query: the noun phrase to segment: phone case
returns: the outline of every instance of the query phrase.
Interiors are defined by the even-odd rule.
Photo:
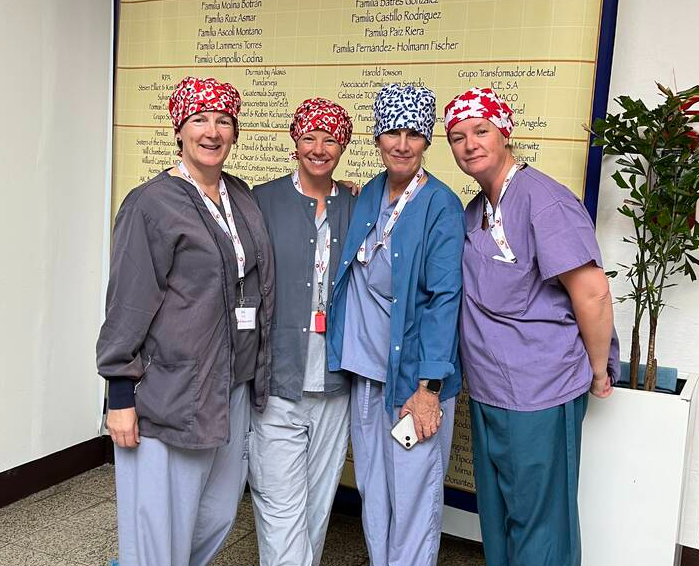
[[[394,439],[402,445],[405,449],[410,450],[418,441],[416,432],[414,426],[413,414],[407,413],[404,417],[397,421],[391,430],[391,434]],[[443,411],[440,407],[440,417],[443,417]]]
[[[406,449],[409,450],[417,443],[417,435],[415,431],[413,418],[412,414],[408,413],[395,424],[391,430],[391,434],[394,439]]]

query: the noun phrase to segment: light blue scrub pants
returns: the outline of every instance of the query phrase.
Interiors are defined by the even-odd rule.
[[[266,409],[263,414],[253,413],[251,422],[249,483],[255,516],[260,562],[260,566],[319,566],[334,498],[346,457],[349,428],[349,395],[327,396],[320,394],[305,393],[298,402],[271,395]]]
[[[202,449],[185,449],[173,447],[153,438],[141,437],[141,444],[134,449],[115,448],[116,477],[120,566],[203,566],[210,563],[224,543],[235,519],[246,481],[248,469],[246,441],[250,420],[250,404],[249,383],[234,386],[231,396],[230,443],[220,448]]]
[[[453,431],[455,402],[454,397],[440,404],[444,413],[438,434],[406,451],[390,434],[391,428],[398,419],[399,408],[394,409],[393,418],[389,417],[384,407],[384,383],[355,376],[351,397],[351,435],[356,483],[362,499],[362,520],[371,566],[434,566],[437,562],[441,534],[443,510],[443,485],[448,466]]]
[[[564,404],[549,409],[527,412],[503,409],[470,400],[474,464],[478,509],[487,566],[581,566],[581,549],[577,499],[582,423],[587,405],[587,393]]]

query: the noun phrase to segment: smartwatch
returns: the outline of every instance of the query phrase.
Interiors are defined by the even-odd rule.
[[[441,392],[442,387],[443,383],[442,380],[436,379],[419,379],[419,385],[425,388],[430,392],[437,395]]]

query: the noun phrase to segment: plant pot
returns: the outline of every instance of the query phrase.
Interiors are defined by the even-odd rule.
[[[679,563],[678,543],[699,548],[699,437],[696,433],[699,392],[696,375],[680,374],[684,384],[679,395],[617,388],[609,399],[601,400],[591,396],[584,424],[580,475],[579,500],[583,547],[583,566],[671,566]]]

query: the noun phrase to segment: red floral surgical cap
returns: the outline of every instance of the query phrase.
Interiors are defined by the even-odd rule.
[[[221,83],[213,78],[199,79],[195,77],[187,76],[176,87],[169,100],[169,110],[174,128],[177,133],[187,118],[196,113],[208,111],[216,111],[228,114],[234,119],[237,128],[237,119],[241,106],[241,98],[239,93],[230,83]]]
[[[485,118],[494,124],[506,138],[509,138],[514,128],[513,111],[491,88],[472,88],[453,99],[445,108],[445,115],[444,122],[447,133],[458,123],[469,118]]]
[[[332,135],[344,150],[350,142],[353,128],[351,118],[343,107],[329,100],[322,98],[313,98],[303,101],[295,111],[290,127],[290,134],[295,143],[302,136],[310,131],[319,130],[325,131]]]

